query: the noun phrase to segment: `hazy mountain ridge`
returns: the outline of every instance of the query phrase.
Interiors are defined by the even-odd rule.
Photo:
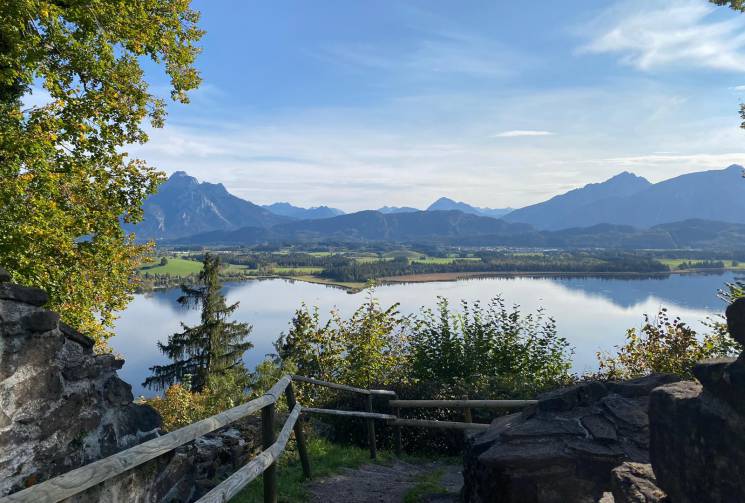
[[[511,208],[483,208],[475,207],[467,203],[456,201],[446,197],[441,197],[427,208],[426,211],[443,211],[456,210],[471,214],[496,218],[500,218],[514,210]]]
[[[324,205],[315,207],[306,208],[298,207],[286,202],[279,202],[268,205],[261,206],[274,214],[300,220],[329,218],[345,214],[345,212],[339,209],[330,207]]]
[[[555,197],[545,202],[516,210],[504,217],[507,221],[528,223],[542,230],[555,230],[574,227],[587,227],[603,223],[647,228],[666,223],[697,219],[745,224],[745,181],[741,176],[743,168],[737,164],[724,169],[690,173],[652,184],[645,179],[628,173],[623,173],[599,184],[592,184]]]

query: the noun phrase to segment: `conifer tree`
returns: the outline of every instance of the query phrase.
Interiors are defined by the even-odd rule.
[[[191,287],[182,284],[183,295],[177,301],[182,305],[188,307],[201,308],[201,324],[191,327],[182,323],[183,331],[170,336],[166,344],[158,342],[159,350],[167,356],[173,363],[151,367],[153,375],[145,380],[143,386],[161,390],[176,382],[189,383],[192,391],[202,391],[210,378],[224,377],[232,373],[233,378],[248,375],[242,361],[243,353],[254,345],[246,339],[252,329],[248,324],[228,320],[238,306],[238,302],[228,306],[221,292],[221,283],[219,277],[220,261],[218,256],[206,254],[203,263],[203,268],[198,277],[198,285]]]

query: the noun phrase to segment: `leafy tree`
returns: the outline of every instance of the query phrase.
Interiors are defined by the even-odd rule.
[[[203,268],[199,275],[199,286],[194,287],[182,286],[183,295],[177,300],[181,305],[201,308],[201,323],[193,328],[182,323],[183,332],[171,335],[166,345],[158,342],[158,347],[173,363],[155,366],[150,369],[154,375],[145,380],[144,386],[162,390],[176,382],[183,382],[188,377],[192,391],[201,391],[208,382],[208,378],[223,378],[233,383],[234,387],[242,392],[247,383],[248,375],[241,359],[245,351],[253,347],[252,343],[245,340],[252,329],[248,324],[227,320],[239,306],[238,302],[228,306],[221,292],[221,283],[219,277],[220,261],[218,256],[207,254],[204,259]],[[225,382],[219,385],[225,387]]]
[[[0,2],[0,244],[0,262],[18,282],[43,288],[50,294],[50,308],[60,312],[64,320],[102,342],[109,334],[116,312],[126,306],[133,288],[132,273],[148,247],[138,245],[120,228],[120,221],[135,222],[142,218],[141,204],[147,195],[154,192],[163,175],[122,150],[126,145],[148,141],[143,122],[147,119],[154,128],[163,126],[166,102],[149,91],[141,61],[147,58],[164,67],[171,84],[171,99],[188,103],[186,92],[197,87],[200,79],[193,65],[198,49],[194,45],[203,34],[196,26],[198,15],[185,0],[7,0]],[[26,103],[31,92],[48,96],[47,103]]]

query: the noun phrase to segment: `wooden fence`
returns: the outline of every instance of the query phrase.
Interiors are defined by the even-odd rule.
[[[401,455],[401,426],[466,430],[482,430],[488,428],[488,424],[472,423],[470,408],[506,409],[523,407],[533,404],[536,400],[398,400],[394,391],[364,389],[305,377],[287,375],[278,380],[270,390],[260,397],[228,410],[112,455],[10,495],[0,498],[0,503],[55,503],[79,494],[176,448],[260,410],[262,415],[262,452],[257,456],[197,501],[197,503],[215,503],[228,501],[263,473],[264,503],[277,503],[277,461],[285,448],[290,436],[294,432],[299,456],[305,477],[311,478],[311,469],[303,430],[299,418],[301,414],[324,414],[365,419],[370,455],[374,460],[377,455],[375,420],[383,420],[394,427],[395,455]],[[366,396],[365,411],[352,411],[301,407],[296,401],[292,381],[303,382]],[[439,421],[400,418],[401,408],[433,408],[459,408],[464,410],[465,422]],[[275,435],[276,402],[283,393],[290,412],[279,434]],[[373,413],[373,396],[389,397],[389,405],[394,409],[394,414]]]

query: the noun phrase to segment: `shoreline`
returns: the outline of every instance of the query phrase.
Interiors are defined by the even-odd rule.
[[[722,274],[728,272],[741,272],[745,274],[745,270],[733,268],[703,270],[699,269],[674,270],[661,272],[567,272],[511,271],[479,272],[468,271],[404,275],[382,277],[371,281],[377,285],[391,285],[413,283],[449,282],[473,279],[504,278],[553,278],[557,277],[578,278],[584,277],[609,278],[662,278],[674,275],[689,275],[702,274],[707,275]],[[296,276],[282,275],[253,276],[226,282],[227,283],[240,283],[248,281],[280,279],[317,284],[344,290],[350,294],[360,293],[369,287],[367,283],[341,282],[309,275]],[[175,285],[135,291],[136,294],[145,294],[149,292],[162,291],[180,287]]]

